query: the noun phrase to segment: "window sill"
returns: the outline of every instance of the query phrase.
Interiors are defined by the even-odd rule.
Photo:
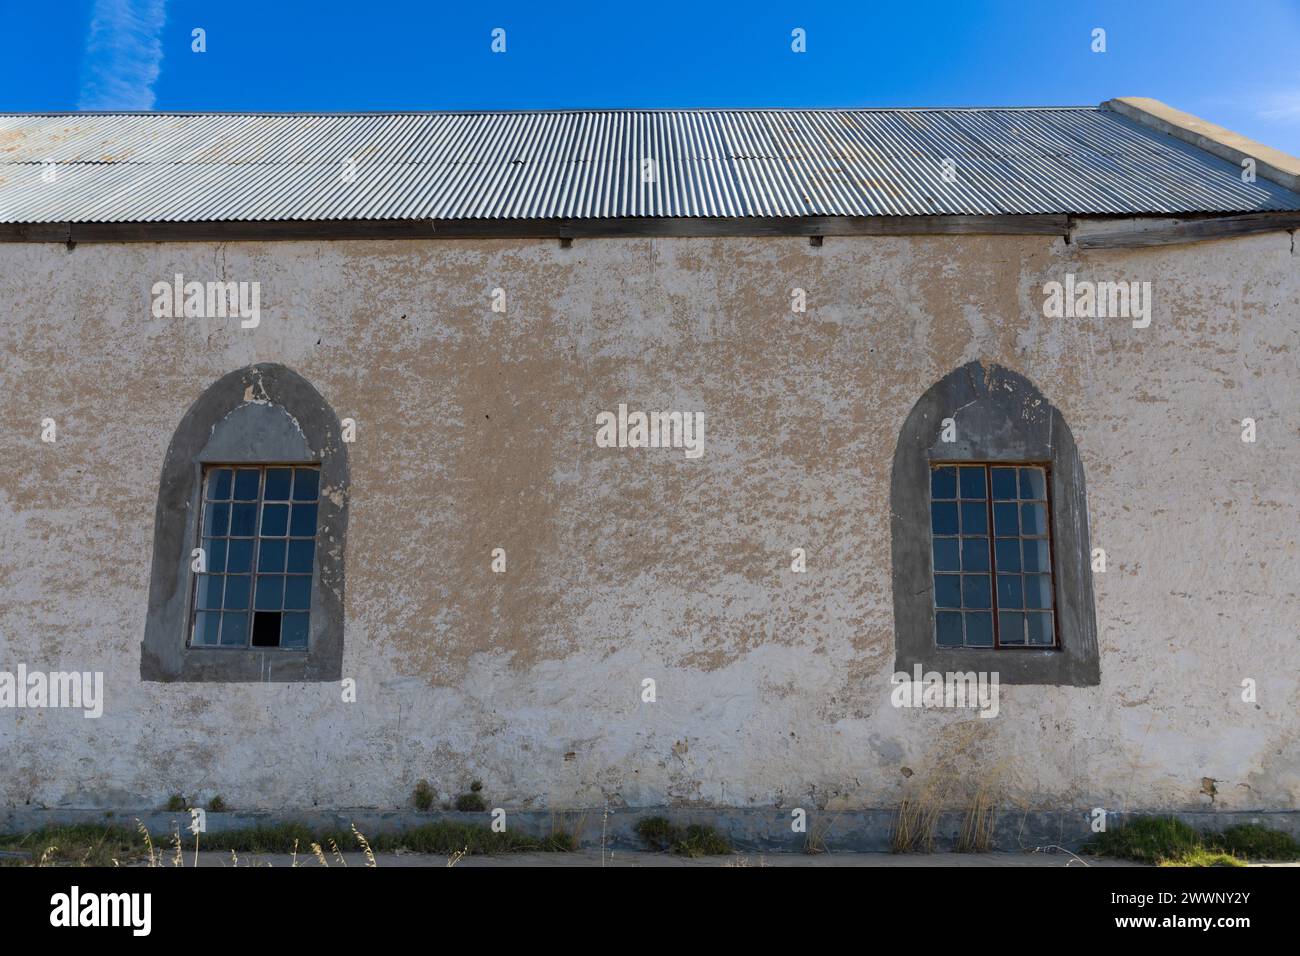
[[[278,648],[199,647],[184,649],[177,662],[178,667],[165,668],[162,662],[146,655],[142,662],[142,677],[146,680],[193,682],[329,682],[341,679],[341,661],[327,661],[309,651]]]
[[[1005,649],[933,646],[921,654],[910,654],[900,650],[896,658],[895,671],[911,675],[919,664],[923,672],[966,672],[973,671],[996,675],[1000,684],[1052,685],[1063,686],[1096,686],[1099,682],[1099,670],[1095,660],[1091,662],[1072,657],[1060,648],[1009,648]]]

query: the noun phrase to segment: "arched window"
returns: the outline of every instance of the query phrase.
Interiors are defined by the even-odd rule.
[[[141,659],[141,679],[164,681],[334,681],[342,677],[344,564],[349,478],[347,451],[336,414],[304,378],[282,365],[260,364],[229,373],[207,389],[187,411],[171,440],[163,466],[156,513],[148,615]]]
[[[996,671],[1002,683],[1089,686],[1100,683],[1084,473],[1071,432],[1060,412],[1025,378],[1000,366],[972,362],[946,376],[920,398],[906,419],[896,447],[891,482],[893,585],[897,671],[912,673],[919,663],[925,671]]]

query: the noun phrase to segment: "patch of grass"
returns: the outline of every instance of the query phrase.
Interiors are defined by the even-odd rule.
[[[1204,834],[1177,819],[1166,817],[1141,817],[1111,831],[1098,834],[1084,847],[1084,851],[1096,855],[1128,859],[1161,866],[1242,866],[1248,861],[1285,861],[1300,858],[1300,844],[1287,834],[1251,824],[1232,826],[1221,833]]]
[[[1189,852],[1181,858],[1162,860],[1157,865],[1163,867],[1244,867],[1248,865],[1245,861],[1226,853],[1212,851],[1201,848]]]
[[[432,807],[434,800],[434,793],[427,779],[421,779],[417,783],[414,789],[412,797],[414,805],[418,811],[428,811]]]
[[[711,826],[692,824],[682,829],[663,817],[654,816],[641,819],[636,825],[636,832],[648,849],[692,857],[727,854],[732,852],[731,843]]]
[[[1228,828],[1208,841],[1212,848],[1253,861],[1268,861],[1273,862],[1300,860],[1300,843],[1288,834],[1253,824],[1243,824]]]
[[[648,849],[658,852],[668,852],[680,838],[682,831],[665,818],[660,816],[644,817],[636,823],[635,831]]]
[[[403,851],[440,854],[480,854],[522,852],[570,852],[578,848],[575,835],[555,826],[550,834],[535,838],[513,832],[495,833],[489,826],[440,822],[393,834],[381,834],[364,842],[357,830],[316,832],[301,823],[204,833],[199,838],[201,854],[298,854],[299,860],[311,858],[313,844],[320,847],[379,852]],[[85,825],[46,828],[26,834],[0,835],[0,850],[28,853],[27,859],[4,857],[3,865],[47,865],[104,866],[148,861],[150,849],[143,833],[119,826]],[[182,828],[181,835],[187,862],[193,849],[193,836]],[[163,865],[170,865],[170,856],[158,855]]]
[[[299,854],[307,853],[312,842],[327,846],[332,839],[341,847],[351,848],[353,841],[352,835],[345,831],[317,833],[303,824],[283,824],[278,825],[205,833],[200,836],[200,846],[205,850],[224,853],[232,851],[243,853],[293,853],[296,842]],[[183,833],[189,844],[193,842],[191,834]]]
[[[694,857],[729,854],[733,851],[729,841],[711,826],[691,824],[687,826],[683,837],[673,848],[672,852],[690,857]]]
[[[471,792],[462,794],[456,798],[455,806],[458,811],[467,812],[478,812],[485,811],[487,807],[485,800],[478,792]]]
[[[1142,817],[1111,830],[1096,834],[1083,849],[1093,855],[1127,859],[1150,864],[1180,860],[1203,848],[1203,838],[1197,830],[1177,819],[1164,817]]]
[[[27,861],[19,861],[16,865],[46,865],[113,866],[115,861],[126,863],[146,857],[147,847],[141,834],[123,827],[89,824],[49,827],[23,834],[0,834],[0,849],[27,853],[31,855]]]
[[[486,854],[508,852],[567,852],[577,847],[571,835],[553,832],[550,836],[535,838],[510,831],[498,833],[483,825],[452,822],[437,822],[414,828],[398,834],[381,834],[369,839],[375,852],[390,852],[401,850],[418,853],[441,854],[463,853],[470,854]]]

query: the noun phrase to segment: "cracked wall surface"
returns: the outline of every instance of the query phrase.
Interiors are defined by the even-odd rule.
[[[993,781],[1008,801],[1028,807],[1300,809],[1296,531],[1300,509],[1300,265],[1287,232],[1205,244],[1085,253],[1055,237],[931,237],[710,239],[478,240],[0,245],[0,667],[104,671],[106,702],[98,721],[71,710],[0,710],[0,806],[157,807],[172,793],[222,797],[234,808],[403,806],[421,777],[445,800],[480,779],[491,805],[531,808],[620,805],[889,807],[926,774],[942,772],[966,788]],[[1066,416],[1086,471],[1091,545],[1107,550],[1108,570],[1094,577],[1101,686],[1003,686],[1000,714],[893,708],[889,472],[898,432],[914,402],[940,377],[974,359],[1022,373]],[[343,676],[356,680],[357,702],[343,703],[338,684],[141,683],[140,668],[160,467],[186,408],[221,375],[257,362],[280,362],[307,378],[340,417],[353,417]],[[1042,285],[1068,274],[1152,282],[1155,313],[1146,330],[1121,319],[1044,319]],[[705,453],[596,447],[596,414],[618,406],[704,411]],[[149,287],[178,272],[188,279],[261,282],[262,321],[151,317]],[[807,573],[790,573],[791,548],[807,549]],[[807,313],[791,314],[791,288],[807,290]],[[39,442],[44,417],[58,421],[57,443]],[[1258,441],[1241,442],[1244,417],[1258,421]],[[507,573],[491,572],[491,551],[506,549]],[[506,290],[506,313],[491,311],[492,289]],[[656,680],[657,702],[641,702],[643,679]],[[1240,699],[1245,678],[1258,683],[1255,703]]]

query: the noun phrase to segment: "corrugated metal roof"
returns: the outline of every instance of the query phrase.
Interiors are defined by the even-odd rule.
[[[1300,196],[1265,180],[1244,184],[1238,167],[1102,108],[541,111],[530,112],[311,114],[0,114],[0,223],[342,220],[481,220],[649,217],[763,217],[925,215],[1233,213],[1300,209]],[[645,161],[654,162],[654,182],[642,181]],[[353,182],[344,175],[346,159],[356,164]],[[953,160],[954,176],[944,177],[945,160]]]

